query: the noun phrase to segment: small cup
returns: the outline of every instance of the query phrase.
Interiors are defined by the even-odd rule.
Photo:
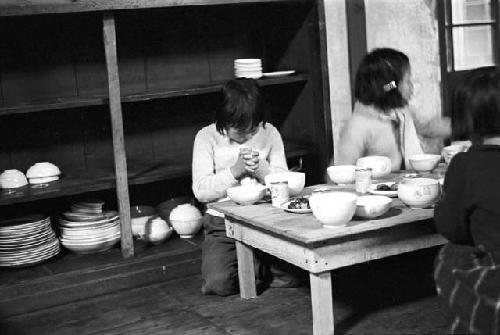
[[[443,148],[442,153],[443,158],[444,158],[446,164],[448,165],[453,157],[455,155],[460,152],[463,152],[467,150],[467,146],[460,144],[453,144],[455,145],[450,145]]]

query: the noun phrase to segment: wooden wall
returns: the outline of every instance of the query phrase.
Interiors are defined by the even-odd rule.
[[[213,6],[205,8],[172,8],[160,10],[126,11],[116,13],[119,68],[122,94],[126,96],[137,94],[145,96],[150,93],[228,80],[233,77],[233,58],[262,58],[265,72],[295,68],[298,73],[308,73],[314,64],[309,53],[311,43],[311,4],[297,3],[256,5],[232,6]],[[0,22],[0,31],[9,33],[2,36],[0,48],[0,108],[90,97],[107,97],[106,74],[102,41],[102,18],[99,12],[82,14],[50,15],[3,18]],[[112,171],[113,162],[109,114],[106,104],[68,109],[0,116],[0,170],[11,168],[24,170],[37,161],[50,161],[60,166],[63,173]],[[212,121],[214,111],[220,104],[220,93],[215,93],[128,103],[123,104],[127,154],[129,167],[161,164],[190,163],[193,140],[197,130]],[[313,145],[317,135],[313,100],[315,86],[310,82],[264,87],[272,120],[280,129],[284,138]]]

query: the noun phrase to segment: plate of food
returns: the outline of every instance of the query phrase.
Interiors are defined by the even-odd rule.
[[[392,181],[387,181],[389,182],[384,182],[373,184],[370,187],[368,191],[371,194],[378,195],[382,195],[390,197],[397,197],[398,195],[398,185],[397,183]]]
[[[312,209],[310,207],[309,202],[307,197],[298,197],[290,200],[282,204],[281,207],[284,210],[288,212],[300,214],[311,213]]]

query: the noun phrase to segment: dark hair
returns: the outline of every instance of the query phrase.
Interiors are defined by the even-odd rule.
[[[490,135],[500,135],[500,72],[493,66],[488,66],[475,69],[470,72],[464,79],[460,86],[454,91],[452,125],[454,138],[465,137],[482,137]]]
[[[259,85],[255,79],[241,78],[228,81],[224,86],[222,90],[223,99],[222,108],[216,110],[216,128],[221,134],[228,127],[233,127],[238,130],[247,130],[256,127],[261,121],[265,126],[265,117],[261,101],[261,96],[259,90]]]
[[[368,53],[362,60],[357,71],[355,81],[355,98],[362,103],[366,105],[372,105],[385,111],[390,109],[404,107],[409,103],[402,96],[398,88],[405,73],[410,67],[408,56],[401,52],[390,48],[377,48]],[[392,86],[388,86],[394,81],[396,87]]]

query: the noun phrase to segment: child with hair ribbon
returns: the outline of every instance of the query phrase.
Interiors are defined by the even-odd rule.
[[[338,165],[345,164],[349,165],[356,164],[357,159],[366,156],[376,155],[390,157],[392,171],[398,171],[410,167],[408,158],[412,155],[423,153],[419,135],[436,138],[447,137],[451,134],[450,119],[439,117],[425,124],[415,123],[408,106],[413,92],[413,85],[411,77],[411,68],[408,56],[397,50],[389,48],[379,48],[371,51],[363,58],[356,73],[354,94],[356,101],[354,105],[353,114],[341,131],[337,145],[337,155],[331,163]]]

